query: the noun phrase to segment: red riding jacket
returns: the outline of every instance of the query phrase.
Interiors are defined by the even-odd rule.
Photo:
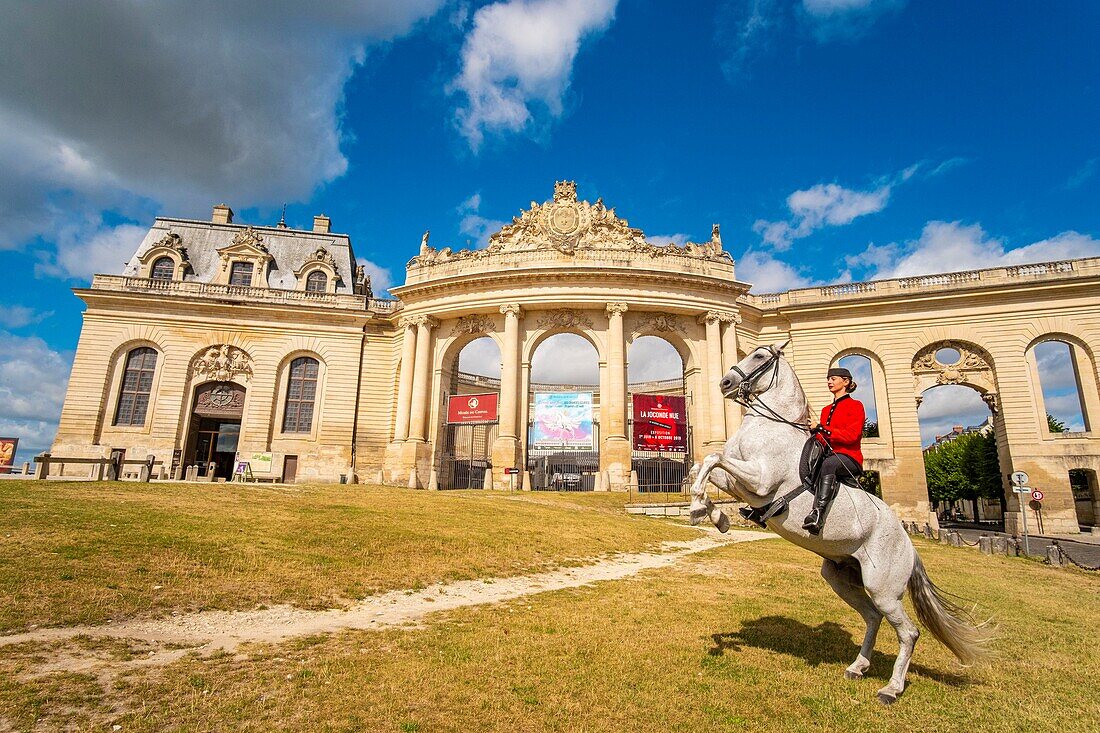
[[[862,403],[847,395],[842,395],[821,411],[820,425],[823,434],[816,437],[824,443],[826,437],[834,452],[852,457],[862,468],[863,458],[861,450],[861,441],[865,420],[865,411]]]

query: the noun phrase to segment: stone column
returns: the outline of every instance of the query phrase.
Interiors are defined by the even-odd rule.
[[[413,316],[417,329],[415,360],[408,439],[417,442],[427,442],[427,412],[431,373],[431,330],[439,323],[429,315]]]
[[[504,343],[502,351],[501,390],[499,412],[499,437],[517,439],[516,421],[518,400],[519,350],[519,322],[522,312],[520,304],[507,304],[500,307],[500,312],[505,315]]]
[[[619,302],[607,303],[606,310],[608,317],[608,353],[607,357],[608,381],[608,419],[607,432],[603,439],[609,483],[608,490],[623,490],[630,477],[631,463],[631,447],[626,431],[627,424],[625,339],[624,334],[623,315],[628,309],[627,304]]]
[[[738,354],[738,344],[737,325],[741,323],[741,317],[737,314],[730,314],[722,316],[722,368],[727,371],[739,361]],[[743,415],[741,406],[729,399],[723,399],[724,407],[725,428],[728,435],[733,435],[740,427]]]
[[[498,435],[492,448],[492,470],[494,487],[503,490],[511,488],[512,478],[504,473],[505,468],[518,467],[521,455],[519,448],[517,417],[519,399],[520,321],[522,314],[521,305],[512,303],[500,306],[500,312],[505,316],[500,395],[499,400],[499,420]]]
[[[414,370],[414,362],[416,351],[416,325],[411,319],[403,318],[400,325],[404,328],[402,354],[398,387],[394,441],[403,441],[407,439],[409,431],[409,422]]]
[[[700,321],[705,324],[707,349],[707,372],[704,387],[709,409],[710,421],[707,444],[711,450],[719,450],[726,440],[725,409],[718,382],[727,370],[722,367],[722,346],[720,332],[720,325],[724,314],[712,309],[701,316]]]

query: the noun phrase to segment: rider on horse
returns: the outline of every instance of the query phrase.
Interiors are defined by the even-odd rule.
[[[815,536],[820,533],[828,507],[838,492],[838,476],[856,478],[862,473],[862,462],[861,441],[865,420],[865,411],[862,403],[850,396],[857,386],[848,369],[837,367],[828,370],[827,385],[834,398],[831,404],[822,409],[820,422],[812,426],[815,440],[831,452],[824,457],[817,475],[818,480],[813,508],[804,521],[803,528]],[[806,448],[816,447],[810,442]]]

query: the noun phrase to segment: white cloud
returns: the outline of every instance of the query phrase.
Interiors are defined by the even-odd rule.
[[[976,390],[960,385],[944,385],[926,390],[918,410],[922,446],[931,445],[937,436],[949,433],[954,426],[975,426],[986,420],[991,413]]]
[[[521,132],[533,122],[536,110],[543,110],[554,120],[562,115],[564,98],[569,86],[574,62],[583,40],[606,29],[613,19],[617,0],[507,0],[479,8],[473,16],[473,27],[466,38],[461,52],[462,68],[449,87],[451,93],[461,93],[467,100],[457,113],[457,124],[472,150],[477,151],[488,132]]]
[[[1088,161],[1066,181],[1065,188],[1070,189],[1079,188],[1096,175],[1099,159],[1094,157]]]
[[[501,229],[507,222],[487,218],[480,215],[481,196],[479,192],[472,195],[457,208],[457,212],[462,216],[459,226],[460,232],[474,238],[476,249],[487,246],[489,237]]]
[[[628,361],[628,383],[632,384],[642,382],[683,378],[683,361],[674,346],[665,339],[653,336],[644,336],[637,339],[631,344],[627,355]]]
[[[776,221],[756,220],[753,228],[765,242],[781,252],[790,248],[794,240],[805,237],[826,226],[844,226],[862,216],[879,212],[886,207],[894,184],[888,183],[868,191],[860,191],[846,188],[834,183],[816,185],[808,189],[796,191],[789,195],[786,202],[792,217],[790,221]],[[911,176],[912,169],[908,169],[899,176],[901,181]]]
[[[40,312],[33,308],[20,305],[0,305],[0,329],[14,329],[39,323],[53,315],[53,311]]]
[[[56,253],[42,253],[44,260],[35,266],[36,274],[84,280],[90,280],[95,273],[119,273],[135,252],[147,232],[147,227],[125,224],[113,227],[105,227],[95,230],[78,226],[68,226],[58,233]]]
[[[35,337],[21,337],[0,331],[0,432],[6,437],[20,437],[20,460],[29,460],[28,456],[46,450],[52,442],[59,418],[71,367],[71,356],[54,351],[42,339]]]
[[[768,252],[758,251],[749,251],[736,261],[737,277],[740,281],[752,283],[753,293],[770,293],[822,284],[822,281],[816,280],[789,264],[777,259]]]
[[[367,274],[371,279],[371,287],[376,297],[383,297],[385,293],[393,284],[392,276],[388,269],[382,267],[370,261],[357,259],[357,264],[364,266]]]
[[[488,337],[484,337],[472,341],[463,348],[459,355],[458,368],[460,372],[497,378],[501,378],[501,356],[499,348],[494,340]]]
[[[594,347],[584,338],[575,334],[565,333],[552,336],[538,346],[532,358],[531,376],[532,382],[554,384],[599,385],[598,355]]]
[[[1036,363],[1042,385],[1043,391],[1054,391],[1072,388],[1076,392],[1077,383],[1075,371],[1068,346],[1065,342],[1053,341],[1048,341],[1038,344],[1035,348]]]
[[[691,240],[691,235],[682,233],[675,233],[673,234],[646,235],[646,239],[649,244],[656,246],[662,246],[670,243],[682,246]]]
[[[433,14],[445,0],[383,0],[367,3],[349,0],[319,4],[199,1],[183,4],[117,0],[97,3],[7,3],[0,6],[0,247],[19,247],[38,236],[51,240],[68,227],[83,226],[83,240],[101,234],[99,214],[104,208],[128,218],[147,217],[163,206],[182,216],[204,214],[213,200],[226,200],[241,208],[309,198],[317,187],[341,175],[348,165],[341,151],[340,109],[344,85],[356,66],[365,61],[367,46],[406,34],[417,21]],[[58,272],[82,269],[65,265],[59,252]]]
[[[1063,232],[1053,237],[1009,250],[1004,241],[989,236],[980,225],[965,225],[959,222],[930,221],[925,225],[918,239],[901,244],[870,245],[861,253],[845,258],[849,267],[862,271],[864,279],[881,279],[970,270],[1076,258],[1100,256],[1100,240],[1074,231]]]
[[[868,32],[878,19],[887,13],[899,10],[905,6],[907,0],[801,0],[802,16],[817,40],[823,42],[838,39],[847,39],[856,38]]]
[[[774,35],[788,20],[786,9],[776,0],[734,0],[721,6],[718,12],[716,42],[727,49],[728,54],[721,67],[727,79],[733,82],[738,82],[748,75],[751,62],[771,45]]]

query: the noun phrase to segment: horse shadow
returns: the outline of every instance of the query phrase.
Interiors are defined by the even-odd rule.
[[[858,654],[861,639],[857,640],[836,622],[826,621],[812,627],[793,619],[781,616],[766,616],[744,622],[738,631],[711,634],[712,646],[706,651],[710,657],[723,657],[727,652],[739,652],[743,646],[759,648],[800,658],[814,668],[822,664],[834,664],[848,665]],[[967,687],[971,681],[963,675],[930,668],[912,661],[910,672],[952,687]],[[879,652],[872,657],[872,663],[864,677],[889,680],[895,656]],[[884,623],[882,631],[893,637],[892,629]]]

